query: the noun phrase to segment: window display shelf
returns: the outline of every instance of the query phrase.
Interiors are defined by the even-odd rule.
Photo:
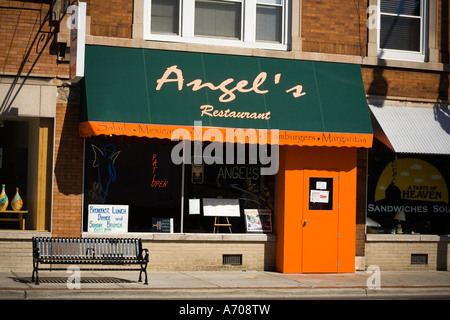
[[[21,210],[17,211],[13,210],[6,210],[4,211],[0,211],[0,221],[15,221],[19,222],[19,226],[20,230],[25,230],[25,219],[24,214],[28,213],[28,211]],[[1,215],[5,213],[10,214],[18,214],[18,217],[16,218],[5,218]]]

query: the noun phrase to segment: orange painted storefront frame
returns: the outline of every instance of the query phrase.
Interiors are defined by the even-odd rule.
[[[314,246],[315,243],[303,244],[303,209],[305,205],[305,192],[310,192],[305,187],[304,178],[305,170],[319,172],[323,176],[339,176],[339,199],[334,205],[339,204],[339,214],[337,231],[338,237],[336,269],[328,271],[317,265],[316,272],[355,272],[355,238],[356,220],[357,148],[282,146],[280,150],[280,158],[277,187],[277,242],[276,265],[277,271],[285,273],[305,273],[302,263],[302,249],[304,245]],[[321,241],[320,233],[316,235],[317,241]]]

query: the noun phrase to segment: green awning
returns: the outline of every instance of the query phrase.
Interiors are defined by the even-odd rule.
[[[85,55],[85,73],[80,135],[85,137],[102,134],[111,134],[168,138],[175,128],[193,128],[195,121],[201,121],[202,128],[226,128],[279,130],[281,144],[304,145],[326,145],[370,147],[372,142],[372,128],[359,65],[230,55],[87,45]]]

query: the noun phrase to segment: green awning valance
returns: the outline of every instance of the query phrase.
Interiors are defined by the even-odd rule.
[[[176,127],[193,128],[195,121],[201,121],[202,128],[280,129],[280,144],[311,145],[326,145],[370,147],[372,142],[372,128],[359,65],[228,55],[87,45],[85,55],[85,65],[84,94],[80,132],[83,137],[101,134],[115,134],[164,138],[170,138],[170,134]]]

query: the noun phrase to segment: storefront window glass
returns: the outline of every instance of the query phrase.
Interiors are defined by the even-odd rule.
[[[376,140],[369,156],[368,204],[367,211],[367,233],[404,234],[433,234],[442,235],[450,233],[450,207],[448,189],[448,185],[450,178],[449,156],[435,155],[401,154],[396,154]]]
[[[12,202],[16,192],[16,188],[19,188],[19,194],[23,201],[23,205],[21,210],[27,210],[29,206],[27,199],[28,155],[28,123],[24,121],[9,121],[1,120],[0,129],[0,193],[3,189],[2,186],[5,185],[5,194],[8,199],[8,204],[0,214],[0,229],[21,229],[21,222],[10,219],[18,219],[18,215],[13,213]],[[25,216],[25,219],[30,218]]]
[[[171,152],[176,143],[168,140],[127,138],[103,139],[99,137],[85,140],[84,199],[83,231],[96,231],[95,226],[104,223],[100,220],[109,218],[101,214],[101,210],[111,210],[116,211],[126,205],[127,232],[147,232],[202,233],[225,232],[239,233],[254,232],[258,229],[249,229],[246,223],[246,213],[252,213],[252,219],[261,210],[259,217],[265,218],[262,226],[260,232],[271,232],[273,228],[268,228],[273,219],[274,205],[275,175],[261,175],[261,165],[256,161],[249,161],[249,145],[244,146],[245,157],[238,160],[236,155],[234,159],[228,159],[225,147],[222,161],[217,160],[214,164],[206,164],[204,159],[198,164],[176,165],[171,158]],[[205,212],[209,201],[213,203],[213,211]],[[203,142],[202,148],[208,147],[208,142]],[[96,214],[92,215],[94,205]]]
[[[272,214],[274,211],[274,191],[275,177],[272,175],[261,175],[260,171],[261,167],[260,163],[251,164],[248,156],[250,146],[246,144],[245,149],[246,159],[230,161],[226,163],[220,164],[203,165],[203,170],[201,173],[204,179],[196,181],[198,174],[195,165],[187,166],[185,178],[186,182],[185,205],[185,232],[213,232],[215,223],[220,224],[223,222],[231,224],[231,229],[233,233],[246,233],[250,230],[246,223],[246,214],[252,209],[268,209]],[[239,209],[239,217],[231,213],[227,220],[225,217],[217,217],[205,215],[204,209],[205,203],[203,199],[233,199],[238,200]],[[191,214],[188,201],[193,199],[201,199],[200,204],[200,214]],[[230,232],[225,225],[219,229],[225,232]],[[230,210],[233,202],[230,202]],[[226,151],[223,156],[226,158]]]
[[[103,139],[86,139],[85,146],[84,203],[83,231],[91,230],[90,225],[101,222],[102,217],[89,221],[89,205],[100,205],[108,209],[107,205],[128,205],[128,232],[152,232],[152,222],[156,219],[172,219],[174,230],[180,230],[179,219],[181,191],[180,183],[181,167],[173,164],[170,160],[170,152],[172,145],[168,143],[149,143],[140,139],[115,140]],[[104,219],[108,219],[105,215]]]

